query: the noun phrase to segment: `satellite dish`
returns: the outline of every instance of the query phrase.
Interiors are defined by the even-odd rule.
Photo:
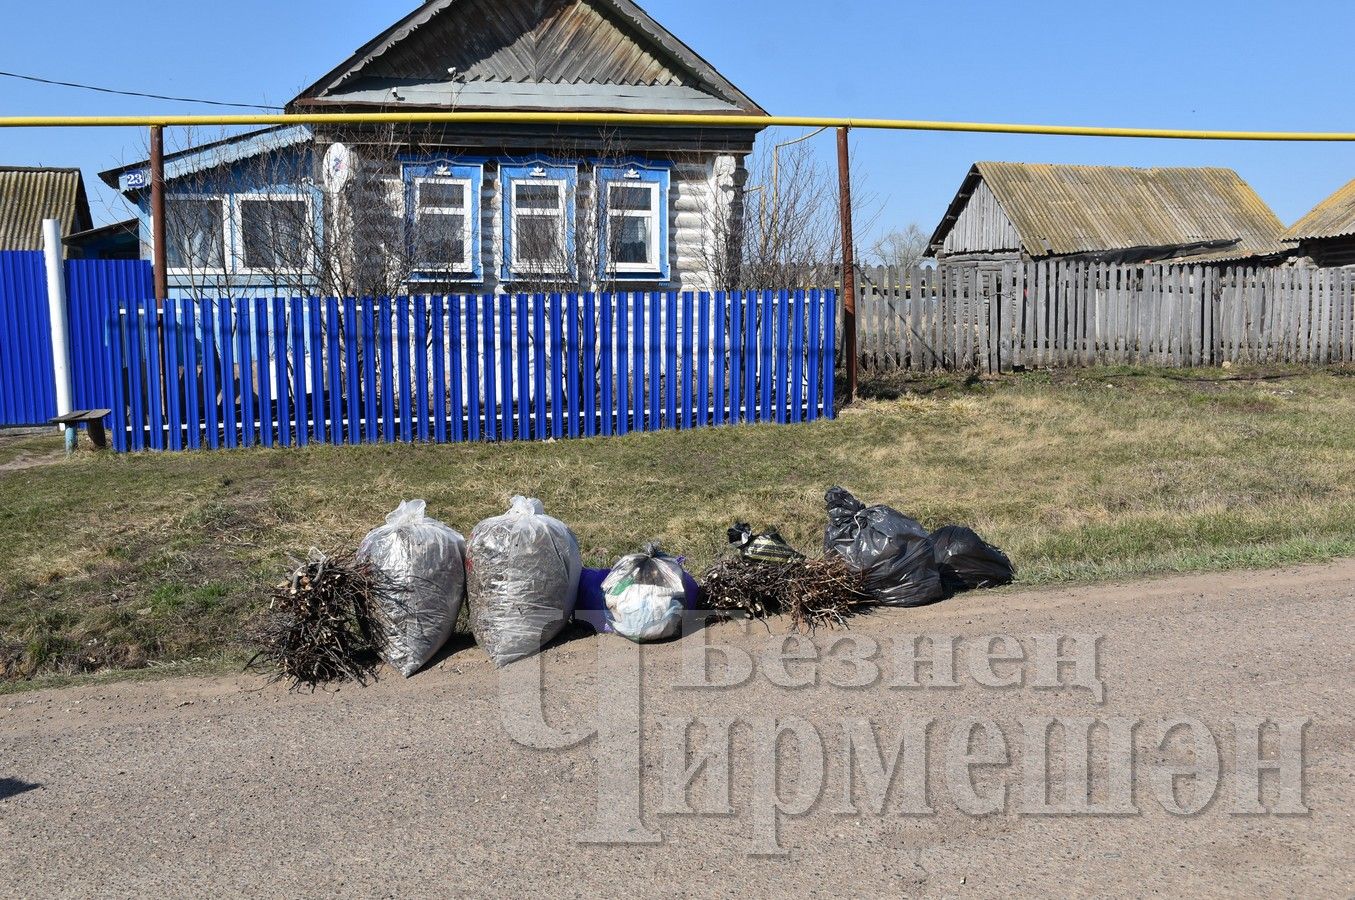
[[[323,159],[322,166],[323,184],[328,193],[338,193],[346,186],[352,177],[355,159],[354,155],[344,143],[333,143],[327,150]]]

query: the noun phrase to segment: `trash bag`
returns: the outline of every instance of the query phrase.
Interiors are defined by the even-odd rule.
[[[468,543],[466,561],[467,584],[471,626],[476,641],[499,667],[536,653],[562,630],[574,610],[581,572],[581,559],[576,537],[562,522],[546,515],[540,500],[514,496],[509,512],[476,524]]]
[[[918,522],[887,506],[867,507],[842,487],[832,487],[825,496],[829,519],[825,532],[825,552],[838,554],[850,566],[864,575],[864,585],[869,595],[882,605],[909,607],[935,602],[945,595],[934,557],[934,549],[929,534]]]
[[[465,589],[465,540],[457,531],[427,515],[424,500],[405,501],[386,518],[386,524],[370,532],[359,546],[358,558],[371,564],[391,582],[396,594],[385,605],[383,611],[388,622],[385,657],[390,664],[408,678],[428,663],[452,634],[462,605]]]
[[[729,542],[736,547],[744,560],[752,562],[775,563],[785,563],[806,558],[792,547],[776,530],[771,530],[755,535],[748,523],[736,523],[726,531]]]
[[[952,525],[939,528],[931,534],[936,562],[946,589],[953,592],[973,589],[994,587],[1011,583],[1015,579],[1016,571],[1005,552],[985,542],[974,530],[964,526]]]
[[[640,553],[629,555],[618,560],[603,584],[609,629],[635,642],[657,641],[673,637],[680,631],[684,610],[697,601],[695,596],[689,597],[681,561],[662,552],[656,544],[650,544]]]
[[[611,633],[613,629],[607,619],[606,598],[603,585],[611,570],[607,569],[583,567],[581,573],[574,612],[574,620],[586,623],[599,633]]]

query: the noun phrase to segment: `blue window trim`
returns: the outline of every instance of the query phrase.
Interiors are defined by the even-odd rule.
[[[577,279],[576,239],[578,165],[576,161],[553,159],[545,157],[502,158],[499,168],[499,189],[502,211],[502,248],[501,277],[504,282],[553,276],[572,279]],[[569,269],[558,273],[518,272],[513,271],[513,183],[520,181],[530,182],[537,179],[565,182],[565,253]]]
[[[668,162],[632,158],[628,159],[596,161],[595,174],[597,193],[600,246],[598,276],[601,281],[636,281],[665,282],[670,280],[670,261],[669,204],[672,164]],[[609,187],[612,182],[631,183],[654,183],[659,185],[658,233],[659,267],[655,271],[631,272],[614,272],[610,270],[608,255],[610,219],[607,210]]]
[[[397,158],[401,164],[405,204],[406,245],[412,257],[415,207],[415,178],[446,177],[469,180],[470,188],[468,214],[470,218],[470,272],[460,272],[432,269],[416,269],[408,276],[411,282],[483,281],[482,226],[482,198],[484,178],[484,159],[453,156],[420,156],[401,154]]]

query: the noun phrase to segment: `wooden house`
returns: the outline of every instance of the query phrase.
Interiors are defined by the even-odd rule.
[[[1283,233],[1282,238],[1293,250],[1296,257],[1322,267],[1355,265],[1355,179],[1325,199]]]
[[[311,290],[339,293],[474,293],[552,289],[713,289],[739,248],[745,164],[760,128],[710,126],[684,129],[540,124],[285,127],[257,132],[168,155],[168,252],[172,281],[181,292]],[[287,105],[291,112],[450,111],[644,112],[767,115],[761,107],[630,0],[428,0],[329,71]],[[148,181],[145,162],[104,173],[104,179],[138,204],[148,238]]]
[[[1271,209],[1235,171],[1222,168],[1143,168],[991,162],[978,162],[971,169],[930,240],[928,252],[941,264],[999,267],[1005,262],[1059,259],[1130,263],[1188,260],[1192,263],[1239,264],[1282,259],[1290,250],[1279,240],[1284,227]]]

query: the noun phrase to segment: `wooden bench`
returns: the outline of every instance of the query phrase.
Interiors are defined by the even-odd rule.
[[[97,449],[107,449],[107,434],[102,420],[112,412],[108,409],[73,411],[63,416],[58,416],[49,420],[49,424],[61,426],[65,428],[75,428],[81,423],[86,424],[87,430],[92,443]]]

